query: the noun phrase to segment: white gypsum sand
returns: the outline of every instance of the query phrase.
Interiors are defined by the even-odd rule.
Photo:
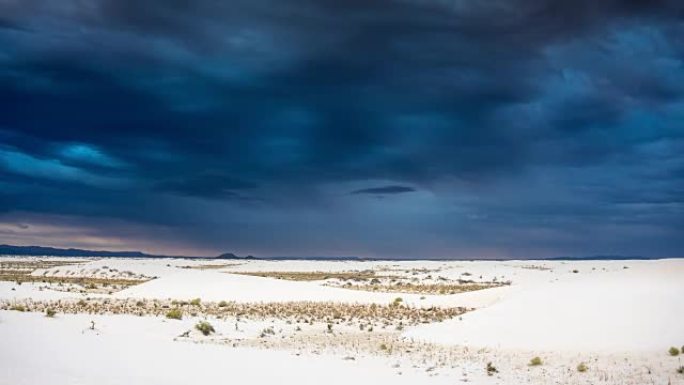
[[[77,264],[46,266],[25,273],[37,278],[0,281],[0,371],[0,384],[103,384],[270,383],[299,384],[398,383],[452,384],[465,381],[476,384],[591,384],[684,384],[684,375],[676,372],[682,359],[668,355],[669,346],[684,346],[684,279],[684,260],[630,261],[266,261],[255,260],[217,261],[174,259],[104,259],[79,259]],[[457,284],[461,282],[510,282],[500,287],[454,294],[425,294],[344,289],[345,281],[333,275],[323,280],[305,281],[235,274],[241,272],[335,272],[355,283],[370,283],[353,275],[379,277],[382,285]],[[460,308],[475,309],[449,319],[414,322],[408,313]],[[48,258],[0,258],[14,270]],[[106,279],[141,278],[141,283],[112,290]],[[194,325],[206,319],[215,331],[205,336]],[[164,315],[173,308],[182,311],[182,320],[169,319]],[[537,355],[543,362],[539,367],[527,365]],[[47,308],[56,311],[54,318],[44,315]],[[94,281],[78,281],[73,277],[98,278]],[[586,373],[576,369],[584,362]]]

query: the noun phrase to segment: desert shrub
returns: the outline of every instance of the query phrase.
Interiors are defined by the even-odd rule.
[[[21,305],[14,305],[10,307],[10,311],[11,310],[22,312],[25,312],[26,310],[25,306]]]
[[[142,307],[144,306],[144,302],[142,301],[137,301],[136,304],[137,307]]]
[[[205,336],[207,336],[215,332],[214,328],[209,322],[205,321],[201,321],[196,324],[195,327],[198,330]]]
[[[56,315],[56,311],[53,309],[49,308],[45,310],[45,313],[46,317],[51,318],[52,318]]]
[[[580,272],[576,269],[575,269],[571,271],[576,274]]]
[[[269,335],[275,335],[275,332],[273,328],[271,327],[263,329],[260,335],[260,338],[263,338]]]
[[[382,343],[380,346],[380,350],[386,351],[388,350],[388,346],[386,344]]]
[[[681,367],[677,368],[677,373],[682,374],[684,374],[684,366],[679,366]]]
[[[539,366],[543,364],[543,362],[541,358],[537,356],[537,357],[532,358],[530,361],[529,366]]]
[[[587,365],[583,362],[581,362],[577,367],[577,371],[580,372],[586,372],[588,369]]]
[[[82,299],[77,302],[78,307],[79,306],[82,307],[87,305],[87,302],[84,300]]]
[[[491,376],[495,373],[498,373],[498,369],[491,363],[493,362],[488,362],[486,366],[486,371],[489,376]]]
[[[396,297],[398,298],[395,298],[392,304],[394,306],[400,306],[402,304],[403,300],[401,297]]]
[[[678,356],[680,354],[680,350],[676,347],[672,346],[668,351],[671,356]]]
[[[218,307],[224,307],[228,306],[228,303],[225,301],[220,301],[218,305]]]
[[[169,310],[166,314],[166,318],[171,319],[181,320],[183,316],[183,313],[181,309],[180,309],[177,308]]]
[[[201,299],[199,298],[194,298],[196,299],[192,299],[189,303],[193,306],[200,306],[201,304]]]

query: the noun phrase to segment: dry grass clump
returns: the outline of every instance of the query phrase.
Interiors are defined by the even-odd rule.
[[[537,356],[533,358],[532,358],[529,363],[529,366],[539,366],[543,364],[543,362],[541,358]]]
[[[684,374],[684,366],[679,366],[681,367],[677,368],[677,373],[682,374]]]
[[[15,311],[24,312],[26,311],[26,307],[23,305],[18,304],[10,307],[9,310]]]
[[[672,346],[674,347],[670,347],[670,350],[669,348],[668,353],[672,356],[678,356],[680,354],[680,350],[676,347]]]
[[[215,330],[213,326],[207,321],[200,321],[195,325],[195,329],[196,329],[201,332],[204,336],[207,336],[215,332]]]
[[[171,319],[181,320],[183,316],[183,312],[182,310],[178,308],[176,308],[169,310],[166,314],[166,318]]]
[[[193,306],[201,306],[201,299],[199,298],[194,298],[196,299],[192,299],[189,303]]]
[[[45,311],[45,316],[49,318],[54,318],[57,312],[54,309],[48,308]]]
[[[236,274],[280,279],[296,281],[318,281],[330,279],[348,280],[357,281],[362,281],[370,279],[377,278],[374,271],[368,270],[362,271],[336,272],[312,271],[314,272],[299,272],[295,271],[291,272],[278,272],[274,271],[266,272],[231,272],[231,274]]]
[[[496,373],[498,373],[498,369],[491,363],[493,362],[488,362],[486,365],[486,371],[488,375],[488,376],[492,376]]]
[[[587,371],[588,370],[588,366],[583,362],[580,362],[582,363],[578,364],[577,369],[578,372],[583,373]]]

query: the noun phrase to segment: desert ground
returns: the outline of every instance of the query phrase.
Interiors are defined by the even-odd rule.
[[[273,384],[663,384],[684,384],[684,259],[609,261],[303,261],[13,257],[0,258],[0,384]]]

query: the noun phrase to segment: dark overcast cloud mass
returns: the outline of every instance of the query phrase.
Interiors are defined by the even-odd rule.
[[[684,2],[674,0],[576,1],[554,0],[466,1],[416,0],[392,1],[251,1],[0,0],[0,242],[211,255],[223,251],[260,255],[351,255],[384,257],[526,257],[599,254],[681,256],[684,244]]]

